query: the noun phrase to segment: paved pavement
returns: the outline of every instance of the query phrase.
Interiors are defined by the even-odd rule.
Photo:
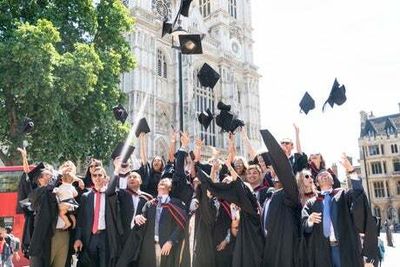
[[[397,233],[393,234],[394,243],[394,247],[388,247],[386,241],[386,235],[385,233],[381,233],[380,237],[383,241],[385,245],[385,253],[384,260],[382,263],[382,267],[400,267],[400,233]]]

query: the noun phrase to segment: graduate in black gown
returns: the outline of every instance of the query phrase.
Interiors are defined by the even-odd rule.
[[[44,165],[38,164],[39,167],[33,170],[32,176],[33,180],[37,183],[38,187],[32,191],[29,197],[32,209],[34,212],[34,221],[33,230],[30,242],[29,253],[32,267],[45,267],[50,266],[51,240],[54,233],[58,214],[58,209],[56,197],[52,192],[54,188],[54,186],[50,184],[53,174],[50,170],[40,167]]]
[[[140,166],[139,172],[142,178],[141,190],[152,195],[153,197],[157,197],[157,186],[160,179],[165,166],[163,159],[159,156],[155,156],[150,162],[148,162],[147,155],[147,135],[142,131],[139,136],[140,146],[141,168]]]
[[[145,204],[152,199],[152,196],[140,190],[141,178],[137,172],[130,172],[127,178],[127,188],[117,190],[116,193],[118,197],[118,216],[121,222],[122,228],[123,230],[121,238],[121,249],[116,262],[116,266],[127,266],[132,267],[139,266],[134,256],[140,252],[134,250],[135,246],[138,250],[137,240],[133,240],[135,235],[131,233],[134,226],[134,217],[142,213],[142,210]],[[119,182],[115,181],[113,185],[114,187]]]
[[[261,133],[265,144],[268,149],[272,166],[276,176],[274,179],[278,179],[283,188],[275,191],[269,201],[266,201],[263,206],[263,214],[262,218],[263,222],[264,232],[266,236],[263,259],[263,266],[277,266],[290,267],[298,265],[300,253],[298,251],[300,242],[301,209],[301,205],[297,186],[292,169],[287,157],[280,146],[268,130],[262,130]]]
[[[168,177],[160,180],[158,187],[158,197],[146,203],[143,209],[143,214],[135,216],[135,224],[142,226],[137,230],[143,233],[143,241],[141,247],[139,258],[139,266],[154,267],[158,266],[165,267],[174,267],[179,266],[180,259],[181,245],[184,234],[184,230],[187,219],[184,204],[182,201],[169,196],[169,192],[171,191],[172,183]]]
[[[307,201],[302,213],[303,224],[305,237],[307,238],[307,266],[325,266],[329,267],[360,266],[364,266],[364,256],[367,262],[372,263],[377,259],[377,233],[375,223],[370,210],[367,199],[364,193],[361,181],[354,172],[354,170],[347,158],[343,157],[342,163],[348,173],[353,173],[350,176],[352,184],[352,189],[347,191],[339,188],[333,189],[334,180],[328,171],[323,171],[317,175],[317,182],[321,189],[321,193],[317,196]],[[360,240],[360,233],[364,234],[364,241],[362,246]]]
[[[233,253],[232,266],[237,267],[246,266],[259,267],[262,263],[262,254],[261,252],[264,245],[264,241],[261,228],[259,205],[254,193],[251,189],[250,186],[245,184],[238,176],[231,165],[234,156],[233,145],[233,141],[230,137],[230,152],[226,164],[232,176],[233,181],[229,184],[223,183],[214,183],[208,175],[200,168],[197,168],[198,176],[202,184],[207,184],[209,191],[216,197],[235,204],[240,207],[240,220],[239,229],[235,243],[235,247]]]

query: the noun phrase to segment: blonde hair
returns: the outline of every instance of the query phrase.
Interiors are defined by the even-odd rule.
[[[303,171],[297,172],[296,176],[296,180],[299,192],[299,196],[301,204],[304,206],[305,202],[310,198],[305,195],[307,193],[313,192],[316,193],[316,187],[314,183],[315,182],[312,182],[311,187],[306,187],[304,180],[306,174],[310,175],[311,178],[312,176],[311,171],[310,171],[306,169],[301,170]]]
[[[72,171],[75,176],[76,172],[76,166],[72,161],[68,160],[69,161],[65,161],[60,167],[60,171],[61,170],[66,167],[68,167],[68,166],[72,168]]]

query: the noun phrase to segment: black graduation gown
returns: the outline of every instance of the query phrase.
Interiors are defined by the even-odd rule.
[[[195,246],[193,260],[193,267],[200,267],[204,266],[211,267],[216,267],[215,253],[216,255],[216,249],[213,245],[213,239],[212,235],[215,224],[217,210],[212,199],[207,196],[207,185],[199,185],[196,196],[199,202],[199,207],[196,212],[195,242]]]
[[[291,166],[292,166],[293,173],[295,174],[300,171],[307,167],[308,163],[308,158],[306,154],[304,153],[295,153],[289,157],[289,161]]]
[[[284,189],[273,193],[272,198],[267,213],[267,217],[266,228],[267,232],[264,250],[263,261],[263,266],[278,266],[287,267],[298,266],[299,256],[300,256],[298,252],[300,241],[300,221],[301,205],[295,193],[291,198],[289,193]]]
[[[33,231],[34,219],[34,214],[30,207],[20,205],[20,201],[28,199],[30,193],[36,188],[36,184],[33,184],[28,178],[27,174],[23,173],[20,178],[18,186],[18,194],[17,213],[24,213],[24,221],[23,234],[21,244],[21,249],[25,257],[29,259],[29,248]]]
[[[30,200],[32,204],[32,208],[35,214],[34,219],[34,223],[33,230],[30,242],[29,253],[31,257],[39,257],[43,259],[45,265],[42,267],[50,266],[51,240],[54,233],[56,223],[58,214],[58,209],[57,202],[56,198],[52,192],[54,188],[53,186],[47,186],[45,187],[39,187],[34,190],[30,195]]]
[[[169,196],[179,199],[185,203],[186,211],[189,212],[190,203],[193,196],[194,190],[190,182],[190,177],[185,173],[184,168],[184,162],[187,155],[187,152],[180,150],[178,150],[175,155],[175,172],[172,177],[172,190]]]
[[[123,232],[121,236],[121,249],[115,266],[137,266],[137,262],[140,246],[140,233],[132,229],[131,228],[131,222],[135,211],[132,199],[132,192],[128,189],[124,190],[119,190],[117,193],[118,196],[119,212],[118,216],[121,222],[122,226]],[[148,201],[152,199],[152,196],[144,192],[140,192],[138,196],[139,196],[139,200],[137,208],[136,215],[142,214],[142,210],[144,206]]]
[[[210,191],[217,197],[226,200],[235,204],[241,208],[240,213],[240,220],[239,229],[235,243],[235,247],[233,253],[233,258],[232,267],[245,267],[249,266],[253,267],[257,267],[261,266],[262,260],[262,250],[264,245],[264,241],[261,228],[261,224],[259,212],[259,205],[254,194],[239,178],[229,184],[221,183],[213,183],[211,180],[202,170],[198,169],[198,176],[202,183],[207,183]]]
[[[272,134],[267,130],[260,130],[264,142],[270,154],[271,163],[279,179],[283,186],[283,190],[273,193],[267,214],[266,228],[267,232],[265,243],[263,259],[263,266],[275,266],[290,267],[299,265],[300,258],[299,254],[301,235],[300,229],[301,223],[301,204],[299,198],[299,194],[296,181],[293,172],[301,170],[305,155],[304,153],[300,155],[300,159],[295,157],[294,164],[292,158],[288,159]]]
[[[179,199],[170,198],[169,204],[163,204],[163,208],[161,213],[159,225],[159,244],[161,248],[168,241],[172,241],[173,245],[168,256],[161,256],[161,267],[175,267],[179,266],[180,259],[181,245],[184,234],[184,230],[186,223],[187,217],[183,203]],[[146,203],[143,209],[143,214],[147,219],[146,223],[139,228],[138,231],[142,231],[143,236],[139,259],[139,266],[154,267],[156,266],[156,262],[154,234],[155,229],[157,200],[153,200]],[[143,227],[143,231],[139,229]]]
[[[141,176],[142,177],[142,181],[141,190],[155,197],[157,196],[157,190],[158,182],[160,181],[161,177],[161,173],[159,172],[155,172],[149,162],[146,164],[141,166],[138,172]]]
[[[365,205],[368,205],[367,199],[363,197],[362,190],[352,190],[346,191],[342,189],[335,189],[331,194],[333,199],[331,207],[332,219],[336,237],[339,242],[339,246],[341,262],[341,266],[364,266],[362,255],[375,260],[377,256],[377,241],[376,228],[374,225],[372,215],[371,217],[364,211]],[[332,266],[330,252],[329,240],[323,236],[323,222],[316,224],[312,227],[308,226],[307,222],[309,215],[313,212],[319,212],[323,213],[323,195],[318,196],[308,200],[302,211],[302,217],[304,233],[306,240],[306,248],[307,266]],[[359,236],[359,227],[361,227],[363,232],[366,231],[366,241],[364,244],[364,249],[361,248],[361,244]]]
[[[221,199],[219,201],[220,205],[213,232],[212,237],[213,235],[213,248],[216,250],[216,248],[226,237],[231,228],[232,218],[230,207],[230,203],[226,201]],[[220,251],[216,251],[216,266],[219,267],[228,267],[232,266],[233,251],[235,240],[234,236],[231,234],[230,242],[225,248],[224,250]]]

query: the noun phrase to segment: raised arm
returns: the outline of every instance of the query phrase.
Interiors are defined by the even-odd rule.
[[[189,135],[187,132],[183,132],[181,135],[180,142],[181,140],[181,146],[176,154],[176,158],[175,173],[180,177],[184,177],[185,175],[184,164],[185,166],[185,159],[188,153],[189,152],[187,152],[190,140]]]
[[[168,160],[169,162],[173,162],[175,159],[176,140],[176,135],[177,133],[172,129],[171,128],[170,138],[169,149],[168,156]]]
[[[21,148],[17,148],[17,150],[20,152],[22,160],[23,169],[25,173],[29,173],[30,169],[29,168],[29,164],[27,158],[27,153],[25,147]]]
[[[140,149],[140,156],[142,165],[146,165],[147,163],[147,137],[144,132],[139,135]]]
[[[228,155],[225,164],[227,166],[228,170],[230,173],[233,181],[236,181],[238,177],[238,175],[232,166],[232,164],[233,160],[236,155],[236,150],[234,142],[234,135],[231,133],[229,133],[228,142]]]
[[[241,127],[241,128],[240,132],[242,140],[244,144],[245,145],[250,159],[254,159],[257,155],[257,153],[253,146],[252,145],[247,134],[247,129],[245,127]]]
[[[294,123],[293,124],[295,131],[296,147],[297,153],[302,154],[302,150],[300,141],[300,137],[299,133],[300,131],[298,126]]]
[[[276,174],[283,186],[283,190],[286,192],[287,198],[291,201],[294,206],[300,204],[299,197],[299,193],[296,181],[291,167],[287,157],[283,151],[281,147],[271,133],[267,130],[260,130],[264,142],[270,154],[272,166]]]

